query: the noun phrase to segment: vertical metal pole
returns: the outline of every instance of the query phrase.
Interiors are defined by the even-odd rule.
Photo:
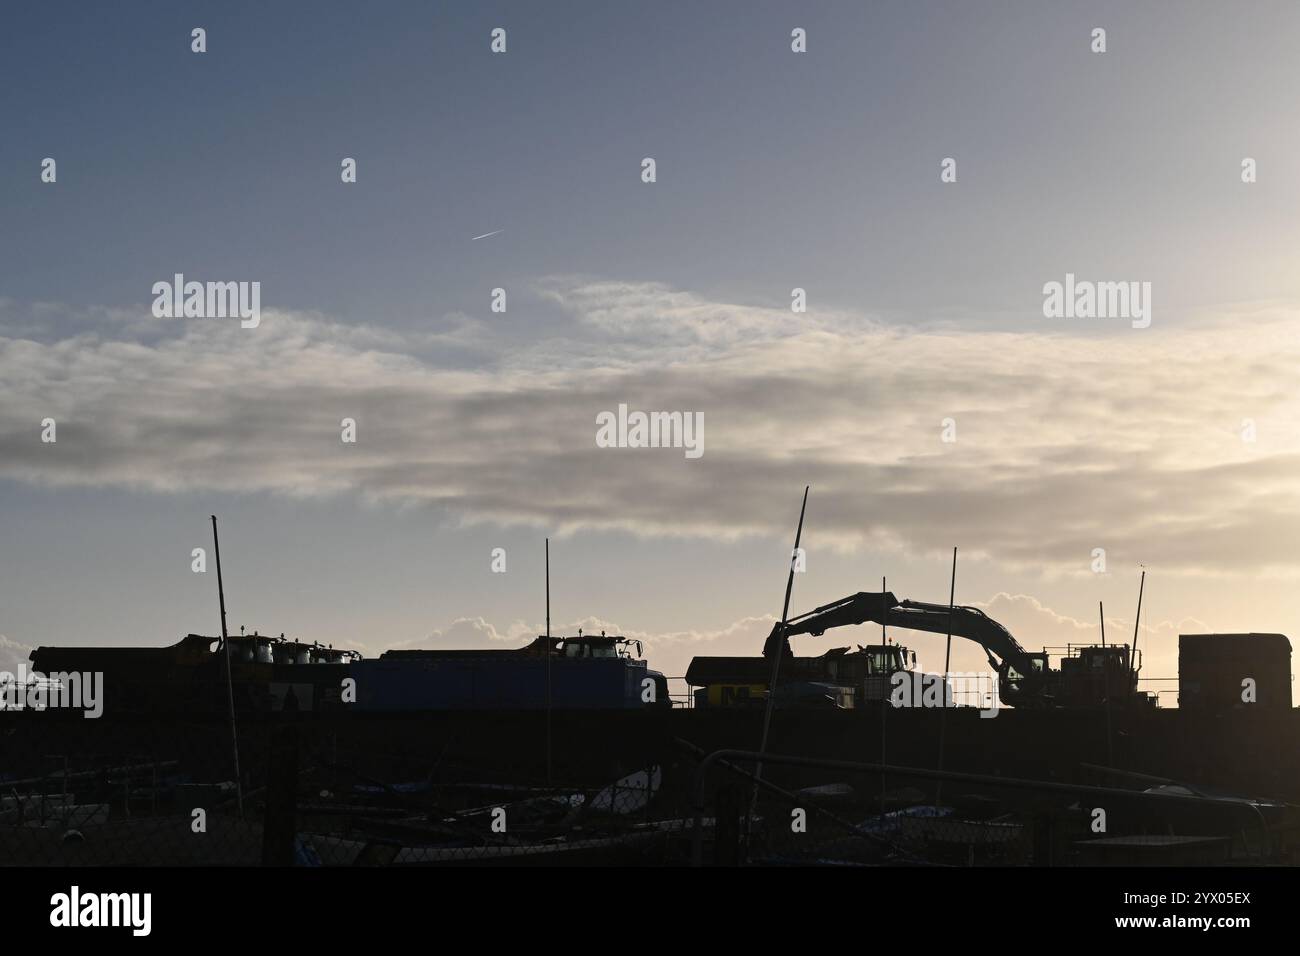
[[[239,757],[230,652],[223,584],[220,558],[216,515],[211,516],[214,541],[214,555],[217,568],[221,622],[222,642],[225,654],[225,662],[234,764],[238,815],[242,822],[243,817],[242,784]]]
[[[880,763],[882,768],[881,775],[881,799],[880,812],[882,816],[885,812],[886,795],[887,791],[885,771],[883,769],[887,764],[887,756],[886,747],[887,741],[886,726],[888,705],[887,700],[889,687],[887,679],[881,690],[881,750]],[[884,595],[887,591],[886,577],[882,575],[881,661],[883,670],[884,662],[887,657],[887,637],[886,624],[888,609],[887,600]]]
[[[957,548],[954,546],[950,588],[950,604],[948,620],[946,653],[943,680],[941,687],[941,708],[938,765],[938,770],[942,772],[944,764],[945,748],[945,735],[948,687],[948,677],[950,666],[950,661],[952,630],[952,621],[955,602],[955,577],[957,554]],[[941,805],[942,783],[941,778],[936,785],[936,805]]]
[[[552,782],[552,683],[551,670],[553,649],[551,639],[549,578],[549,538],[545,538],[545,578],[546,600],[546,758],[546,776],[548,787]]]
[[[262,846],[262,865],[267,866],[289,866],[293,864],[297,817],[297,802],[299,763],[299,751],[297,725],[290,723],[273,727],[270,742],[271,759],[267,775]]]
[[[1135,683],[1136,671],[1137,647],[1139,632],[1140,617],[1144,590],[1145,570],[1141,574],[1139,597],[1135,619],[1134,634],[1132,649],[1130,655],[1130,682],[1132,693],[1136,691]],[[1126,687],[1126,691],[1130,691],[1130,687]]]
[[[776,644],[770,675],[759,754],[766,752],[779,674],[779,666],[785,647],[789,608],[795,571],[795,564],[799,550],[808,494],[810,486],[806,486],[795,540],[794,551],[792,552],[780,628],[781,639]],[[752,818],[756,806],[763,765],[760,759],[756,766],[749,813]]]
[[[1105,696],[1105,703],[1107,736],[1108,766],[1113,768],[1113,751],[1110,700],[1109,676],[1107,669],[1103,669],[1103,692]],[[1104,605],[1099,600],[1099,609],[1101,636],[1101,644],[1103,651],[1106,647],[1104,612]],[[1103,662],[1107,659],[1103,653]]]

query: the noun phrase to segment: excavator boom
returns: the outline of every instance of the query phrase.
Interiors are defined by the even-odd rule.
[[[791,619],[783,631],[778,621],[765,645],[764,654],[769,657],[774,654],[791,655],[788,637],[803,634],[817,636],[832,628],[869,622],[933,633],[951,634],[978,642],[1003,685],[1004,695],[1024,703],[1043,694],[1046,661],[1040,656],[1031,655],[1003,626],[975,608],[898,600],[892,592],[860,592]]]

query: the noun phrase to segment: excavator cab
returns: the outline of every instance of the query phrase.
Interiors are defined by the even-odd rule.
[[[1018,680],[1028,677],[1040,676],[1048,671],[1048,656],[1045,652],[1027,652],[1025,656],[1030,666],[1030,674],[1021,674],[1013,665],[1008,664],[1006,668],[1006,680]]]
[[[1003,703],[1011,706],[1024,705],[1031,700],[1038,701],[1043,697],[1039,689],[1043,687],[1044,681],[1051,673],[1049,665],[1047,651],[1041,652],[1026,652],[1023,656],[1028,665],[1028,673],[1023,673],[1009,662],[1005,664],[1000,677],[999,697]],[[1042,699],[1041,703],[1048,703],[1047,699]]]

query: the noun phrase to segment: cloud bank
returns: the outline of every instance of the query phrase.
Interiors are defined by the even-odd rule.
[[[804,484],[812,484],[808,530],[820,544],[932,554],[957,546],[1013,566],[1087,574],[1095,547],[1112,559],[1158,565],[1165,571],[1295,575],[1292,541],[1300,537],[1300,409],[1291,382],[1300,354],[1300,320],[1281,310],[1260,310],[1140,331],[1081,322],[1021,333],[903,328],[847,313],[790,314],[788,308],[715,301],[655,284],[551,277],[535,284],[534,297],[568,316],[568,326],[516,348],[497,340],[476,363],[449,365],[441,357],[494,335],[489,323],[456,316],[448,331],[413,334],[267,308],[256,331],[220,320],[157,320],[121,310],[76,314],[41,305],[47,320],[0,310],[0,477],[47,486],[108,486],[165,492],[212,489],[308,496],[355,494],[374,500],[437,505],[470,522],[527,523],[567,532],[588,528],[715,538],[790,532],[791,511]],[[638,409],[702,412],[707,424],[704,457],[687,461],[678,449],[598,449],[595,416],[622,403]],[[339,440],[343,418],[357,420],[356,444]],[[40,441],[43,418],[57,420],[57,443]]]

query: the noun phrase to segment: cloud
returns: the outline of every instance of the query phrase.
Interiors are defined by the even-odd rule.
[[[508,649],[522,647],[535,638],[539,632],[523,621],[514,621],[503,630],[499,630],[492,624],[482,617],[462,617],[454,619],[446,628],[434,630],[427,636],[380,647],[362,644],[356,646],[368,656],[376,656],[389,648],[398,649]]]
[[[266,311],[257,331],[219,320],[154,320],[101,310],[33,326],[32,316],[0,323],[0,477],[49,486],[127,487],[160,492],[212,489],[312,496],[343,494],[444,507],[468,522],[527,523],[567,533],[586,528],[717,538],[789,532],[790,510],[804,484],[812,484],[807,534],[820,545],[934,554],[958,544],[966,554],[1053,573],[1087,573],[1094,548],[1105,548],[1110,562],[1143,563],[1171,572],[1296,575],[1292,542],[1300,536],[1300,408],[1290,381],[1300,355],[1300,321],[1283,310],[1261,310],[1139,331],[1077,322],[1054,334],[900,328],[837,312],[799,317],[780,307],[717,302],[655,284],[550,278],[535,291],[570,315],[577,331],[543,337],[484,364],[448,366],[446,352],[491,335],[463,317],[449,319],[446,331],[418,336],[301,313]],[[603,449],[595,447],[596,415],[621,403],[636,409],[701,412],[706,420],[704,457],[687,461],[679,449]],[[340,442],[341,419],[358,421],[357,444]],[[57,444],[40,442],[40,421],[58,421]],[[943,420],[955,422],[956,442],[941,441]]]
[[[730,347],[752,341],[791,338],[814,328],[833,328],[842,332],[853,326],[866,327],[871,324],[867,318],[837,311],[794,314],[788,302],[781,305],[751,305],[711,300],[653,282],[630,282],[571,277],[550,277],[538,283],[537,294],[577,320],[586,330],[631,341],[652,343],[661,354],[672,356],[691,346]]]
[[[643,652],[651,667],[671,677],[683,676],[692,657],[702,654],[717,656],[748,656],[761,654],[763,644],[775,620],[772,616],[745,617],[720,629],[665,632],[625,630],[615,621],[589,616],[565,622],[554,622],[552,634],[575,637],[578,633],[619,635],[642,643]],[[445,627],[433,630],[427,636],[391,645],[395,649],[502,649],[521,648],[545,632],[543,624],[515,619],[501,629],[482,617],[462,617],[454,620]],[[376,656],[388,647],[356,645],[367,656]],[[822,650],[807,650],[814,655]]]
[[[30,646],[12,640],[0,633],[0,673],[16,674],[20,665],[30,667],[29,655],[34,648]]]

